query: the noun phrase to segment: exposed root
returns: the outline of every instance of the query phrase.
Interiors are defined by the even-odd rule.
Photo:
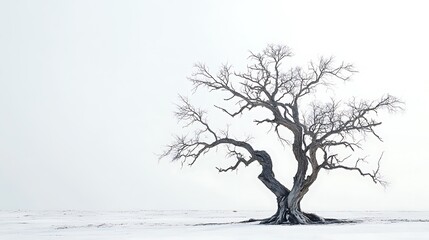
[[[259,224],[274,225],[299,225],[322,224],[349,224],[363,222],[360,220],[334,219],[332,218],[323,218],[315,214],[311,213],[307,213],[303,212],[303,213],[308,220],[310,220],[305,223],[298,223],[294,218],[289,215],[283,216],[285,217],[280,217],[277,213],[272,216],[268,218],[261,219],[257,219],[251,218],[247,220],[235,222],[208,223],[194,224],[190,226],[201,226],[222,225],[239,224],[259,222]],[[419,221],[423,221],[427,222],[428,220],[416,220]],[[407,221],[412,221],[411,219]]]
[[[345,223],[352,223],[353,221],[338,219],[327,218],[323,218],[313,213],[298,212],[292,213],[287,210],[285,211],[278,211],[272,216],[268,218],[260,220],[260,224],[277,225],[283,224],[296,225],[301,224],[299,225],[314,224],[322,224]],[[258,221],[255,219],[251,219],[247,222],[253,222]]]

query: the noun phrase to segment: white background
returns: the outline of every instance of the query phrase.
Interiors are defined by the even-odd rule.
[[[202,107],[219,100],[219,95],[202,92],[192,96],[191,87],[187,79],[195,62],[205,62],[213,69],[226,62],[239,66],[246,65],[248,50],[259,51],[269,43],[289,45],[295,53],[294,61],[300,64],[324,55],[354,63],[359,72],[347,86],[339,86],[336,96],[342,98],[354,96],[373,98],[389,92],[406,102],[405,112],[391,115],[380,114],[383,124],[378,132],[385,139],[382,143],[369,139],[368,153],[375,161],[384,150],[383,175],[391,184],[385,189],[355,174],[342,172],[323,173],[305,198],[304,208],[316,210],[429,210],[427,138],[429,132],[427,125],[429,96],[428,71],[429,42],[427,5],[425,1],[295,1],[34,1],[3,1],[0,7],[0,209],[90,209],[99,210],[166,209],[275,209],[275,199],[256,178],[259,168],[255,166],[241,169],[236,173],[218,174],[214,166],[228,166],[221,152],[207,155],[191,168],[164,160],[158,162],[157,156],[172,139],[172,134],[180,131],[173,114],[179,93],[190,97],[195,104]],[[294,164],[288,152],[262,127],[260,132],[255,129],[255,147],[269,150],[276,164],[275,173],[286,185],[290,186]],[[227,118],[218,117],[219,111],[210,111],[209,118],[218,123]],[[248,134],[249,128],[238,128],[236,134]]]

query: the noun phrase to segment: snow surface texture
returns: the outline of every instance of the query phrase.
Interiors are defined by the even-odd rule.
[[[284,225],[280,226],[262,225],[255,223],[243,223],[221,224],[242,221],[251,218],[261,218],[269,216],[272,212],[260,211],[134,211],[112,212],[72,211],[0,211],[0,240],[13,240],[76,239],[119,239],[214,239],[310,239],[375,239],[379,240],[410,239],[429,239],[429,212],[318,212],[321,216],[345,219],[357,220],[357,223],[349,224],[342,224],[295,226]]]

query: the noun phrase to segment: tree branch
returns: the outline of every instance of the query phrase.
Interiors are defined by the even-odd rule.
[[[188,165],[192,165],[203,155],[211,149],[221,145],[238,147],[248,152],[252,158],[247,161],[247,165],[253,162],[255,151],[251,145],[247,141],[249,140],[242,141],[236,140],[229,137],[227,131],[221,132],[220,135],[213,130],[208,123],[205,117],[205,113],[203,110],[193,107],[187,98],[180,96],[182,104],[178,106],[178,110],[174,113],[178,119],[185,122],[185,128],[191,125],[200,126],[193,134],[191,137],[185,136],[176,136],[175,140],[172,144],[168,146],[165,152],[159,157],[162,158],[171,155],[173,160],[181,160],[183,164],[188,161]],[[244,163],[245,159],[239,160]],[[213,140],[206,140],[211,138]]]
[[[377,163],[377,168],[371,172],[364,172],[359,166],[358,168],[358,163],[362,161],[365,161],[365,158],[358,158],[355,163],[354,166],[348,166],[341,164],[346,159],[340,160],[334,155],[331,156],[330,160],[326,160],[325,164],[321,167],[328,170],[341,169],[358,172],[361,176],[366,176],[370,177],[373,181],[375,184],[379,183],[383,186],[387,186],[387,182],[383,180],[380,174],[380,163],[384,153],[382,153]],[[335,162],[332,161],[335,160]]]

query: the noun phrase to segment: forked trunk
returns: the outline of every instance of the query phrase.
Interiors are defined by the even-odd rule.
[[[262,172],[258,177],[265,186],[276,196],[277,202],[277,212],[271,217],[261,221],[262,224],[300,224],[323,223],[324,219],[314,214],[301,212],[300,203],[306,191],[303,189],[304,183],[304,176],[296,175],[295,182],[292,191],[289,190],[276,179],[272,167],[272,162],[269,154],[264,151],[256,151],[257,160],[262,165]]]

